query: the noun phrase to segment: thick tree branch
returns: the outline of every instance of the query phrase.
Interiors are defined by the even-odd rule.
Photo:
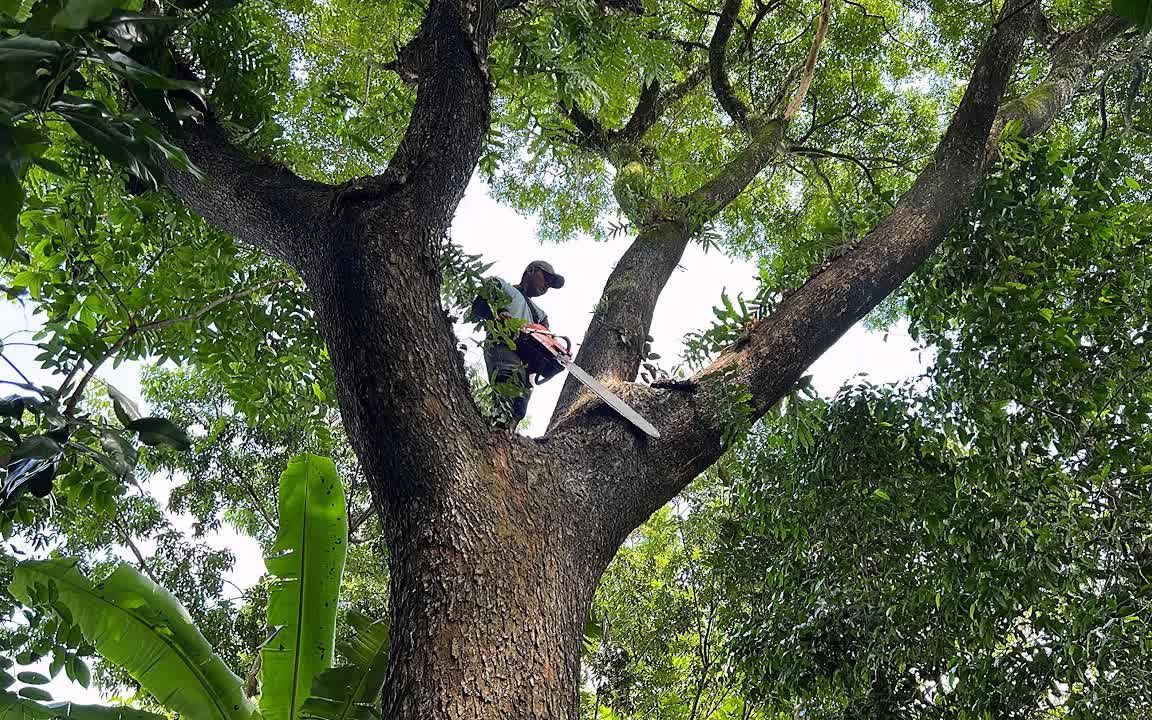
[[[616,134],[619,139],[630,142],[639,139],[660,117],[661,84],[657,79],[643,86],[636,107],[623,129]]]
[[[736,95],[729,78],[726,63],[728,44],[736,21],[743,4],[743,0],[726,0],[719,15],[709,48],[709,71],[712,90],[719,104],[738,127],[750,131],[751,110],[745,102]]]
[[[1053,47],[1050,72],[1044,81],[1028,93],[1006,105],[1002,112],[1005,117],[1019,121],[1021,133],[1027,137],[1045,131],[1064,108],[1074,99],[1094,67],[1098,65],[1103,50],[1130,26],[1127,20],[1107,12],[1082,30],[1065,37]]]
[[[419,87],[407,130],[384,174],[351,182],[343,188],[340,205],[385,204],[397,206],[419,202],[424,220],[435,226],[446,227],[475,166],[490,119],[490,98],[492,87],[487,49],[494,33],[499,4],[456,0],[432,0],[418,33],[397,53]]]
[[[613,270],[603,292],[592,322],[580,347],[577,362],[591,373],[603,379],[632,381],[643,358],[642,349],[652,321],[659,296],[695,233],[736,198],[762,170],[784,156],[787,120],[778,119],[760,123],[750,120],[752,137],[747,145],[696,190],[670,203],[672,209],[665,218],[646,225]],[[581,388],[574,380],[567,379],[553,415],[554,423],[571,410]],[[828,3],[825,8],[805,69],[810,74],[826,28]],[[806,84],[793,97],[801,98]]]
[[[607,129],[598,121],[573,102],[562,104],[561,108],[573,123],[580,135],[579,144],[602,155],[611,162],[619,162],[622,148],[634,146],[641,142],[650,129],[675,105],[680,102],[701,83],[708,71],[708,64],[700,64],[693,68],[685,79],[666,89],[657,80],[645,85],[642,89],[636,107],[624,127],[619,129]]]
[[[468,0],[431,0],[418,33],[404,48],[405,66],[413,70],[418,87],[409,124],[389,165],[382,174],[353,181],[339,189],[329,220],[334,236],[300,273],[314,297],[317,319],[329,348],[343,421],[352,444],[372,483],[372,495],[384,512],[386,536],[412,504],[442,491],[444,477],[463,477],[457,469],[472,466],[490,431],[474,405],[450,323],[446,320],[440,301],[440,256],[443,237],[476,166],[490,122],[491,83],[487,51],[495,30],[499,3]]]
[[[632,381],[643,359],[643,346],[650,329],[658,298],[693,236],[738,196],[767,167],[782,158],[785,152],[785,136],[791,116],[766,121],[743,114],[745,130],[751,135],[748,144],[695,191],[657,207],[646,217],[636,240],[613,269],[577,356],[577,363],[600,379]],[[809,53],[801,69],[799,84],[789,104],[793,115],[803,101],[815,71],[816,60],[826,34],[830,13],[830,0],[824,0]],[[728,0],[718,21],[708,67],[715,91],[718,65],[723,63],[723,54],[716,56],[716,48],[727,43],[740,2]],[[581,386],[569,377],[565,383],[552,418],[553,424],[571,411],[581,391]],[[630,212],[618,191],[621,207]]]
[[[575,361],[593,375],[605,380],[632,382],[643,359],[643,346],[650,329],[658,299],[694,234],[728,204],[768,165],[783,154],[784,122],[773,121],[757,129],[751,143],[710,180],[695,191],[670,203],[672,217],[650,223],[644,227],[612,270]],[[567,378],[551,420],[554,425],[573,409],[582,387],[577,381]]]
[[[592,461],[601,466],[612,463],[620,480],[601,500],[605,533],[617,541],[719,457],[726,399],[732,388],[747,388],[752,395],[751,416],[758,419],[792,387],[803,371],[848,329],[889,294],[930,255],[970,199],[994,153],[1000,130],[1009,120],[1020,120],[1027,135],[1048,126],[1062,106],[1009,103],[999,108],[1036,10],[1020,7],[1029,0],[1016,0],[1005,7],[1003,21],[984,44],[963,99],[931,163],[894,210],[853,248],[820,271],[766,319],[749,328],[746,337],[693,379],[696,392],[657,391],[629,385],[617,386],[641,412],[659,426],[664,436],[648,445],[620,423],[617,445],[627,448],[622,452],[603,451]],[[1068,40],[1081,49],[1076,53],[1056,54],[1050,76],[1042,85],[1080,85],[1092,70],[1092,61],[1120,34],[1124,25],[1104,17]],[[563,420],[555,429],[556,443],[583,445],[582,436],[592,428],[602,437],[610,417],[584,415]],[[1033,111],[1042,106],[1048,116]]]
[[[232,143],[226,131],[210,113],[203,124],[188,126],[174,138],[204,176],[204,181],[187,173],[169,172],[166,185],[194,211],[212,223],[231,233],[239,240],[297,267],[306,262],[310,250],[322,234],[319,223],[323,221],[334,187],[303,179],[283,167],[251,158]]]
[[[574,101],[560,103],[561,109],[577,129],[580,137],[579,145],[599,153],[608,155],[610,146],[608,140],[609,134],[597,120],[588,114]]]

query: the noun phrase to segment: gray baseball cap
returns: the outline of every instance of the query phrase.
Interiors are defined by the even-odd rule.
[[[540,270],[545,274],[548,284],[551,288],[558,289],[563,287],[565,283],[565,278],[556,273],[552,265],[545,261],[538,260],[532,262],[526,267],[525,272],[536,270]]]

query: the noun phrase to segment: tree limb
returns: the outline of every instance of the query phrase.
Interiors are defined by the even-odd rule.
[[[798,87],[782,114],[783,120],[787,121],[791,119],[803,104],[810,86],[814,78],[816,62],[828,29],[831,9],[831,0],[822,0],[822,6],[814,38],[802,68]]]
[[[719,17],[709,47],[709,72],[712,90],[720,105],[738,127],[750,132],[751,111],[747,104],[736,95],[729,79],[726,64],[728,45],[733,28],[743,4],[743,0],[726,0]]]
[[[581,140],[580,144],[587,149],[606,154],[609,150],[608,133],[598,121],[589,115],[573,99],[560,104],[561,109],[577,129]]]
[[[612,270],[575,361],[590,373],[602,379],[632,381],[643,359],[643,347],[661,293],[692,237],[741,193],[763,169],[783,156],[788,120],[782,118],[764,122],[749,118],[751,138],[746,146],[697,189],[658,208],[659,217],[647,219],[636,239]],[[577,381],[567,377],[551,420],[554,425],[572,410],[582,389]],[[827,0],[805,69],[810,72],[826,31],[828,4]],[[808,85],[803,82],[793,98],[801,101]],[[715,63],[709,62],[709,69],[715,79]]]
[[[727,0],[713,36],[708,67],[714,92],[731,117],[751,136],[746,146],[693,192],[655,207],[656,217],[646,217],[637,238],[613,269],[575,360],[586,370],[599,378],[629,382],[636,377],[659,296],[693,236],[746,189],[758,174],[785,154],[784,139],[791,115],[767,121],[752,117],[733,95],[724,100],[723,95],[731,90],[723,67],[724,52],[742,0]],[[814,75],[816,60],[828,28],[831,0],[824,0],[811,47],[802,69],[799,85],[789,105],[793,115],[802,102]],[[574,379],[567,378],[552,417],[553,424],[570,412],[583,388]],[[621,207],[629,212],[618,192]]]
[[[166,178],[166,185],[194,211],[210,222],[233,234],[237,239],[297,267],[306,262],[310,248],[320,233],[318,224],[323,218],[333,191],[332,186],[303,179],[283,167],[251,158],[233,143],[225,130],[210,113],[202,124],[188,126],[173,138],[205,177],[203,181],[189,174],[171,171]]]
[[[1128,21],[1111,13],[1105,13],[1086,27],[1066,37],[1052,49],[1051,69],[1046,79],[1029,92],[1006,105],[1002,112],[1003,117],[1019,121],[1021,135],[1028,136],[1039,134],[1046,130],[1059,114],[1076,96],[1081,86],[1089,76],[1105,48],[1130,26]]]
[[[607,416],[570,416],[554,428],[558,443],[577,442],[584,426],[599,426],[598,433],[611,432],[602,426],[614,422],[623,451],[594,453],[596,466],[613,465],[613,475],[623,479],[598,500],[605,536],[617,541],[716,460],[723,450],[721,421],[727,390],[745,387],[753,398],[748,409],[753,420],[760,417],[792,387],[804,370],[854,324],[893,291],[928,257],[968,202],[995,151],[1000,131],[1010,119],[1020,120],[1026,135],[1048,126],[1063,107],[1050,102],[1038,106],[1016,102],[1000,105],[1031,24],[1035,6],[1020,9],[1028,0],[1016,0],[1005,5],[1002,22],[984,44],[962,100],[930,164],[890,214],[849,251],[826,266],[795,292],[769,317],[751,326],[745,338],[694,378],[696,393],[657,391],[634,386],[617,386],[637,409],[661,428],[664,437],[656,441],[639,440],[625,425]],[[1081,51],[1057,55],[1045,85],[1076,86],[1090,74],[1093,59],[1119,35],[1125,25],[1106,16],[1083,30],[1071,40]],[[1068,102],[1072,95],[1059,93]],[[565,433],[570,422],[573,435]]]
[[[440,260],[443,238],[476,166],[490,122],[492,85],[487,52],[495,30],[499,3],[468,0],[431,0],[418,32],[404,48],[405,66],[413,70],[418,88],[408,127],[386,169],[381,174],[348,182],[337,190],[327,221],[333,235],[299,272],[313,295],[316,316],[330,354],[341,413],[350,440],[370,479],[373,498],[392,521],[411,509],[406,503],[442,489],[443,477],[460,477],[459,469],[469,467],[491,432],[474,404],[452,330],[440,303]]]
[[[490,98],[492,87],[487,49],[494,33],[500,4],[457,0],[432,0],[418,32],[397,54],[419,88],[407,130],[384,173],[346,183],[337,196],[337,204],[342,207],[391,205],[385,212],[405,214],[419,203],[421,220],[431,227],[446,228],[477,162],[490,121]]]
[[[661,84],[657,79],[643,86],[635,109],[622,130],[618,131],[618,137],[639,139],[655,122],[659,117],[658,111],[661,94]]]

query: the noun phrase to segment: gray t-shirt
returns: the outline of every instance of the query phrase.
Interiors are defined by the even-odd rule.
[[[510,283],[501,278],[493,278],[492,282],[498,283],[503,292],[508,298],[508,304],[500,309],[506,310],[512,317],[520,319],[530,323],[536,323],[548,327],[548,318],[545,312]]]

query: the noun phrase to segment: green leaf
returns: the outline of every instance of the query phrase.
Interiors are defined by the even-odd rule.
[[[158,176],[164,172],[159,159],[153,156],[153,145],[136,137],[137,129],[128,120],[113,115],[103,104],[93,100],[71,96],[65,96],[52,103],[51,108],[62,116],[79,136],[93,145],[108,159],[123,166],[154,190],[159,186]]]
[[[185,452],[191,448],[192,444],[191,440],[185,432],[167,419],[155,417],[143,417],[126,424],[126,429],[137,432],[142,442],[152,447],[163,444]]]
[[[1152,29],[1152,0],[1112,0],[1112,7],[1114,13],[1129,20],[1145,31]]]
[[[112,401],[115,414],[121,423],[126,427],[134,421],[140,418],[142,414],[135,403],[123,393],[109,383],[104,383],[108,395]]]
[[[281,476],[279,490],[279,530],[266,565],[274,580],[267,605],[267,624],[277,629],[275,634],[261,649],[261,684],[260,711],[264,720],[295,720],[312,687],[314,678],[332,663],[337,604],[346,551],[347,529],[345,495],[334,464],[330,459],[303,453],[294,458]]]
[[[0,261],[5,261],[11,257],[16,247],[16,241],[19,230],[19,216],[24,202],[24,192],[21,182],[14,169],[10,164],[0,161]]]
[[[19,696],[32,700],[51,700],[52,698],[51,694],[45,690],[37,687],[23,687],[18,692]]]
[[[100,24],[104,33],[124,51],[137,47],[159,45],[171,34],[185,25],[188,21],[184,18],[126,12],[114,12]]]
[[[27,404],[27,398],[19,395],[10,395],[0,399],[0,417],[6,417],[18,419],[22,416]]]
[[[122,668],[162,704],[190,720],[248,720],[255,710],[243,694],[242,683],[212,651],[211,647],[174,596],[150,581],[129,565],[120,565],[101,586],[95,586],[77,570],[75,559],[54,559],[45,561],[28,561],[17,566],[9,589],[12,595],[26,604],[32,604],[35,586],[49,586],[72,615],[85,637],[106,661]]]
[[[64,7],[54,16],[52,23],[54,28],[70,30],[81,30],[89,26],[92,22],[104,19],[120,6],[120,0],[68,0]]]
[[[49,678],[40,673],[32,671],[24,671],[17,674],[17,679],[21,682],[32,685],[43,685],[51,681]]]
[[[68,677],[82,686],[88,688],[91,682],[91,672],[86,662],[81,658],[72,654],[68,659],[66,664]]]
[[[61,54],[63,49],[61,44],[55,41],[26,35],[18,35],[0,41],[0,65],[33,65],[41,61],[54,58]]]
[[[30,492],[38,498],[45,498],[52,490],[52,481],[55,477],[60,460],[59,455],[50,457],[27,457],[9,463],[7,475],[0,486],[0,510],[9,508],[26,493]]]
[[[49,459],[62,454],[62,448],[55,440],[45,435],[33,435],[24,438],[20,445],[14,450],[11,456],[12,460],[35,458],[36,459]]]
[[[66,168],[55,161],[47,158],[38,157],[33,159],[33,163],[44,170],[57,176],[67,179],[73,177]]]
[[[368,720],[374,717],[374,707],[386,679],[389,650],[389,626],[387,620],[374,621],[355,611],[349,611],[347,619],[352,631],[351,641],[340,645],[340,653],[352,665],[327,670],[318,675],[312,685],[312,695],[303,704],[301,716],[321,720],[351,720],[358,717]]]
[[[69,656],[62,651],[58,650],[53,653],[53,659],[50,665],[49,671],[49,675],[54,678],[64,669],[65,663]]]
[[[136,449],[121,433],[105,429],[100,429],[99,433],[101,445],[107,462],[101,461],[107,469],[120,478],[126,477],[135,469],[138,459],[138,455]]]
[[[110,707],[91,705],[82,705],[69,702],[41,703],[7,692],[0,692],[0,720],[165,720],[164,716],[126,707]]]
[[[165,90],[199,90],[198,84],[171,78],[121,52],[115,52],[101,56],[106,66],[114,72],[147,88]]]

